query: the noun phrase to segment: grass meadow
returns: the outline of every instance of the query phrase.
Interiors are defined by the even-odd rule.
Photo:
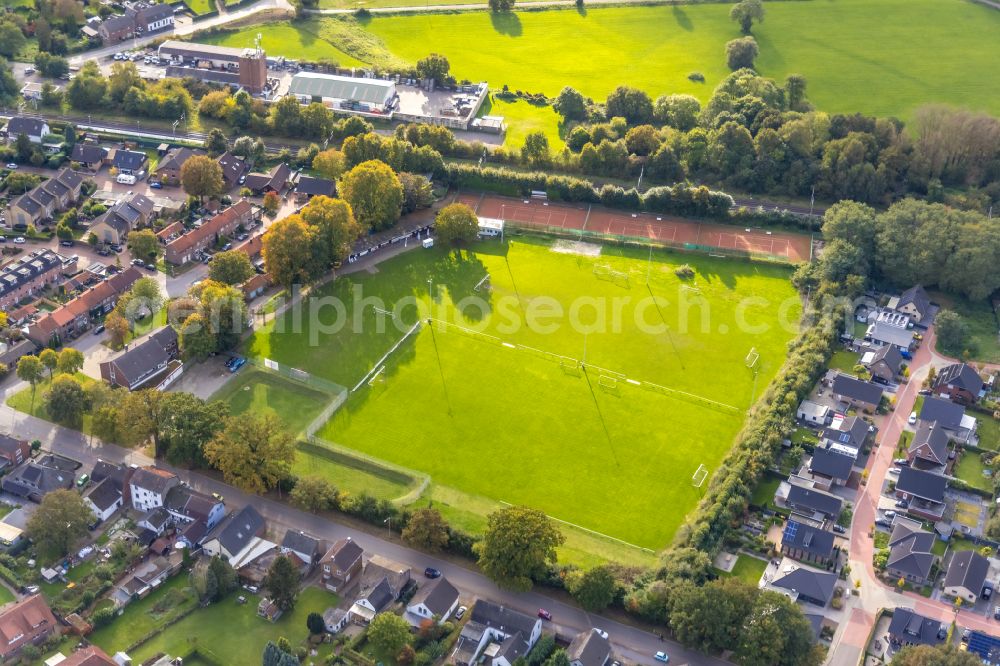
[[[319,34],[320,22],[307,20],[291,23],[284,21],[276,22],[265,25],[250,26],[236,31],[226,31],[211,35],[200,35],[196,40],[200,42],[238,48],[252,47],[257,34],[261,35],[262,46],[268,54],[317,62],[335,62],[345,67],[364,66],[362,62],[341,50]]]
[[[273,414],[280,418],[291,432],[298,433],[302,432],[332,398],[324,393],[318,391],[270,372],[248,365],[240,370],[238,374],[211,397],[229,403],[231,414],[238,415],[249,411],[259,416]]]
[[[319,295],[337,297],[351,317],[356,312],[361,326],[335,330],[336,312],[319,313],[316,325],[306,316],[295,334],[291,313],[259,329],[247,345],[247,354],[274,359],[352,387],[403,334],[372,307],[374,297],[385,307],[410,299],[398,312],[403,331],[420,313],[503,337],[505,341],[580,359],[586,351],[587,372],[572,370],[528,352],[482,341],[449,327],[447,332],[426,326],[397,350],[378,381],[356,393],[319,435],[335,443],[431,475],[437,494],[451,489],[468,495],[535,506],[556,517],[644,547],[658,548],[668,541],[699,496],[689,480],[700,462],[716,468],[738,430],[753,390],[753,379],[743,360],[752,345],[761,353],[758,393],[779,367],[792,332],[776,326],[778,305],[787,301],[793,321],[800,311],[785,267],[656,253],[651,258],[644,252],[605,247],[600,257],[553,252],[549,241],[522,240],[476,245],[477,253],[449,253],[440,249],[415,251],[380,264],[374,274],[345,276],[322,288]],[[561,319],[549,330],[511,324],[522,315],[551,306],[567,313],[582,302],[620,307],[620,323],[582,333]],[[612,389],[595,366],[737,406],[736,414],[647,391],[620,380]],[[673,270],[684,261],[692,262],[701,294],[688,314],[697,324],[683,324],[680,282]],[[739,331],[739,303],[750,296],[761,300],[745,317],[755,324],[773,324],[761,335]],[[646,320],[661,318],[668,326],[650,335],[635,322],[640,302],[652,293],[660,300],[642,310]],[[443,503],[456,507],[456,518],[474,525],[488,510],[464,513],[467,497],[456,496]],[[597,263],[629,275],[629,282],[600,279],[594,274]],[[583,326],[594,324],[589,304],[578,309]],[[475,285],[489,274],[492,292],[475,291]],[[482,297],[482,307],[469,305],[469,297]]]
[[[185,0],[185,3],[192,13],[199,16],[217,10],[217,7],[214,0]]]

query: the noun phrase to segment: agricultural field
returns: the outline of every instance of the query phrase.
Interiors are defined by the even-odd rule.
[[[291,313],[259,330],[247,345],[247,354],[276,360],[346,386],[359,384],[416,319],[418,311],[451,324],[426,326],[409,337],[318,434],[326,440],[431,476],[435,486],[538,507],[555,517],[643,547],[658,548],[668,541],[700,494],[690,481],[699,463],[715,469],[741,425],[754,389],[753,374],[744,364],[751,346],[760,353],[756,391],[761,391],[781,363],[794,326],[778,327],[777,310],[784,302],[796,322],[800,308],[784,267],[602,247],[569,248],[578,254],[555,252],[550,241],[517,240],[504,244],[484,244],[463,255],[436,250],[414,252],[380,264],[375,275],[341,277],[318,294],[339,299],[347,316],[338,320],[333,308],[304,319],[295,334]],[[570,326],[567,317],[546,319],[545,326],[516,326],[547,306],[579,314],[580,326]],[[730,405],[732,409],[648,390],[624,379],[653,383]],[[756,335],[739,329],[740,303],[751,297],[761,300],[746,318],[768,329]],[[595,308],[619,307],[620,321],[594,326]],[[687,260],[697,273],[684,283],[673,272]],[[395,319],[375,312],[374,303],[387,310],[402,302]],[[636,322],[639,311],[647,322],[667,322],[653,332]],[[698,303],[687,311],[672,304],[688,298]],[[586,359],[583,367],[559,358]],[[461,331],[460,326],[484,332],[485,336]],[[479,285],[488,275],[491,289]]]
[[[623,82],[652,94],[690,93],[706,101],[717,82],[727,74],[723,44],[739,35],[738,27],[728,17],[730,4],[711,4],[524,12],[497,18],[485,12],[375,17],[366,26],[395,55],[412,62],[428,54],[429,44],[449,58],[456,76],[488,81],[494,89],[504,86],[554,96],[567,84],[599,99]],[[908,118],[917,106],[936,101],[1000,114],[1000,89],[989,84],[995,77],[995,65],[1000,59],[1000,12],[961,0],[835,0],[824,2],[767,3],[765,21],[753,29],[761,50],[756,67],[764,75],[781,80],[792,72],[807,77],[809,98],[820,110]],[[707,83],[695,83],[687,78],[691,72],[702,72]],[[978,44],[967,52],[953,49],[955,43]],[[886,16],[904,16],[906,21],[885,21]]]

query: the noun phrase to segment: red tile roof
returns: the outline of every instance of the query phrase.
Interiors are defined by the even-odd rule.
[[[214,235],[237,219],[249,214],[252,210],[251,203],[244,199],[236,203],[213,217],[201,227],[179,237],[167,244],[167,248],[174,253],[182,253],[194,246],[199,242]]]

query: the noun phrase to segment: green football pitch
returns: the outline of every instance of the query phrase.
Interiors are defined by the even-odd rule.
[[[390,355],[370,385],[366,381],[318,435],[325,439],[430,475],[435,483],[506,502],[530,504],[561,520],[644,547],[662,548],[700,497],[691,477],[700,464],[716,469],[742,423],[756,385],[745,358],[752,347],[759,355],[756,389],[759,393],[780,365],[795,325],[779,326],[779,315],[795,323],[801,311],[786,267],[593,246],[560,247],[575,253],[555,252],[550,242],[525,240],[476,244],[474,254],[419,249],[378,265],[371,274],[345,276],[321,290],[325,310],[310,318],[306,306],[298,319],[290,313],[259,330],[248,344],[248,354],[270,358],[351,387],[379,366],[379,361],[419,316],[453,323],[422,326]],[[650,383],[731,405],[732,409],[644,388]],[[693,280],[681,281],[673,271],[686,260],[697,271]],[[357,324],[337,326],[338,312],[344,322],[358,312]],[[396,310],[398,316],[379,314],[375,309]],[[484,336],[463,332],[459,327],[483,331]],[[582,360],[561,362],[552,355]]]

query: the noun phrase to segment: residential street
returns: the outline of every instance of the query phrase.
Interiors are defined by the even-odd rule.
[[[177,469],[161,463],[160,467],[174,471],[194,488],[207,493],[217,492],[225,496],[228,511],[252,503],[268,521],[271,533],[279,537],[290,526],[331,541],[351,535],[366,551],[380,554],[411,566],[415,572],[422,572],[427,566],[439,569],[461,590],[464,604],[474,598],[485,598],[494,600],[532,615],[540,608],[547,608],[555,619],[546,629],[567,637],[594,626],[607,630],[616,653],[627,661],[651,666],[657,663],[652,657],[657,650],[666,650],[673,664],[709,665],[720,666],[728,662],[697,653],[671,641],[662,642],[652,633],[586,613],[577,607],[556,601],[538,592],[516,593],[504,591],[478,572],[348,527],[319,516],[303,512],[279,502],[245,494],[217,480],[200,473]],[[25,387],[24,383],[9,378],[3,390],[3,403],[0,407],[0,429],[26,439],[41,439],[43,447],[81,461],[88,471],[98,459],[140,465],[152,464],[152,460],[142,453],[97,441],[91,443],[88,437],[77,431],[66,429],[16,411],[6,405],[6,398]]]

